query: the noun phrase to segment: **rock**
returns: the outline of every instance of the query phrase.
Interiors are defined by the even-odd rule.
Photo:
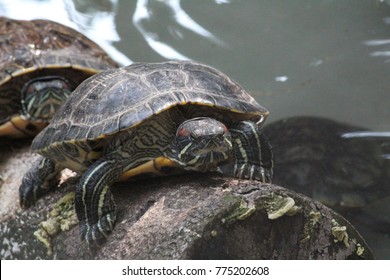
[[[73,205],[73,194],[78,177],[65,178],[61,186],[37,202],[35,206],[26,210],[20,210],[17,191],[23,173],[28,169],[34,156],[29,155],[26,145],[10,149],[11,153],[2,153],[0,169],[3,180],[0,191],[1,196],[0,229],[2,240],[0,244],[0,259],[372,259],[373,255],[364,240],[349,222],[327,207],[300,194],[272,184],[263,184],[255,181],[231,179],[214,174],[198,174],[194,173],[177,176],[154,178],[140,178],[128,182],[115,184],[112,189],[118,209],[118,219],[114,230],[103,246],[90,248],[84,243],[80,241],[78,227]]]
[[[20,140],[14,141],[7,139],[0,139],[0,197],[1,201],[0,206],[0,222],[9,216],[14,214],[18,209],[18,187],[21,183],[22,178],[24,174],[30,167],[32,163],[36,158],[36,156],[30,153],[29,148],[31,140]]]
[[[390,144],[388,137],[374,137],[375,131],[369,136],[363,137],[359,135],[370,135],[369,129],[350,125],[324,118],[314,117],[294,117],[267,124],[264,128],[264,132],[272,144],[274,157],[274,173],[273,182],[279,185],[287,186],[297,192],[302,193],[321,202],[344,215],[351,211],[360,209],[370,203],[390,195],[390,169],[389,160],[385,158],[385,146]]]
[[[37,202],[34,207],[23,211],[19,206],[18,189],[22,175],[26,172],[35,157],[28,152],[29,141],[23,142],[3,142],[0,158],[0,170],[1,180],[0,230],[1,234],[0,251],[1,259],[372,259],[373,255],[364,240],[349,222],[327,207],[300,194],[272,184],[264,184],[254,181],[230,179],[214,174],[187,174],[179,176],[155,178],[142,178],[115,185],[112,189],[118,209],[118,220],[114,230],[105,244],[98,248],[90,248],[84,243],[80,241],[76,217],[73,205],[73,194],[78,177],[70,173],[65,173],[61,186]]]
[[[336,211],[352,223],[365,238],[377,258],[382,259],[390,259],[390,221],[388,214],[390,210],[390,165],[389,154],[390,140],[388,133],[371,131],[366,128],[337,121],[331,119],[309,116],[297,116],[265,124],[263,131],[272,144],[274,159],[273,183],[283,186],[317,200]]]

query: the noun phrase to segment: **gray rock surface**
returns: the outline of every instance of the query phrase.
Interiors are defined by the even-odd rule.
[[[70,174],[64,174],[64,182],[60,187],[37,202],[35,206],[27,210],[19,209],[18,188],[22,176],[35,157],[28,152],[28,143],[20,144],[7,142],[1,146],[0,165],[0,174],[2,178],[0,189],[1,204],[0,209],[0,259],[372,259],[373,255],[361,236],[348,221],[327,207],[302,195],[278,186],[253,181],[224,178],[214,174],[188,174],[177,176],[154,178],[143,178],[115,185],[112,189],[117,204],[118,218],[114,231],[103,246],[90,248],[80,240],[76,218],[73,207],[73,193],[77,177],[66,179]]]

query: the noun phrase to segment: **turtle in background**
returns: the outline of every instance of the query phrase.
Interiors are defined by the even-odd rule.
[[[0,136],[6,136],[16,138],[21,138],[34,136],[48,124],[54,113],[63,103],[74,89],[84,80],[92,75],[104,70],[118,67],[117,63],[112,60],[101,47],[80,33],[70,28],[55,22],[47,20],[36,20],[26,21],[0,17]]]
[[[297,116],[272,122],[263,128],[273,146],[274,164],[274,170],[273,183],[306,195],[326,205],[344,216],[362,232],[370,232],[370,234],[389,234],[390,226],[386,215],[377,215],[381,211],[386,214],[387,201],[390,196],[390,164],[388,156],[390,144],[388,132],[379,132],[371,131],[366,128],[322,117],[306,116]]]
[[[57,184],[58,173],[64,168],[68,168],[79,173],[81,177],[76,187],[75,207],[79,222],[82,239],[89,243],[101,243],[113,229],[116,219],[115,205],[110,189],[114,182],[145,173],[166,174],[167,170],[173,169],[192,170],[202,172],[215,171],[234,177],[270,182],[272,177],[272,154],[270,145],[260,129],[268,114],[267,110],[256,102],[241,86],[216,69],[195,62],[181,61],[169,61],[161,63],[135,63],[129,66],[105,71],[97,74],[81,83],[55,115],[49,125],[33,141],[32,150],[42,155],[23,179],[19,190],[20,202],[23,207],[28,207]]]
[[[371,202],[390,194],[387,181],[390,173],[389,161],[383,157],[382,145],[389,139],[381,141],[375,136],[361,137],[370,133],[368,129],[320,117],[298,116],[273,122],[263,128],[273,146],[274,162],[274,178],[273,183],[280,185],[287,186],[291,189],[309,196],[336,210],[345,215],[348,210],[361,208]]]

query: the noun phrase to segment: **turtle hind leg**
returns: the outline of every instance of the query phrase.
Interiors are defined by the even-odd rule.
[[[41,197],[48,192],[59,183],[59,175],[62,168],[60,167],[51,160],[43,157],[41,157],[34,162],[32,168],[23,176],[22,183],[19,189],[19,195],[20,203],[23,208],[27,208],[31,206]]]
[[[237,178],[258,180],[264,182],[270,183],[272,179],[272,173],[273,163],[271,146],[259,127],[254,122],[248,121],[243,121],[236,124],[229,130],[233,138],[234,156],[234,166],[230,168],[229,173]]]

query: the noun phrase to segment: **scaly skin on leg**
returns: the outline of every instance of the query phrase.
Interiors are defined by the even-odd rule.
[[[114,159],[102,158],[89,167],[89,168],[82,176],[77,186],[75,200],[75,205],[76,211],[80,224],[80,232],[82,240],[84,240],[88,243],[100,243],[105,240],[109,233],[113,230],[116,219],[116,207],[111,193],[109,189],[113,182],[117,181],[123,171],[123,167]]]
[[[41,197],[48,192],[59,183],[59,174],[62,168],[61,168],[48,158],[41,157],[35,161],[32,167],[29,172],[25,174],[22,180],[22,183],[19,189],[19,195],[20,203],[22,207],[27,208],[31,206]]]
[[[116,207],[110,189],[111,185],[115,182],[120,180],[123,174],[129,176],[138,174],[137,167],[150,161],[164,156],[164,151],[169,149],[172,138],[173,131],[168,130],[155,137],[155,131],[161,131],[162,123],[166,123],[171,124],[172,130],[175,129],[173,122],[161,117],[153,119],[153,121],[146,121],[138,130],[126,131],[119,133],[111,140],[102,157],[91,165],[88,168],[82,176],[76,188],[75,203],[76,212],[80,223],[80,228],[81,238],[88,243],[101,243],[113,229],[116,221]]]
[[[243,121],[238,123],[229,130],[231,133],[233,139],[233,143],[235,160],[232,172],[234,177],[238,178],[258,180],[264,182],[270,183],[272,179],[272,170],[273,166],[271,146],[259,127],[254,122],[248,121]]]

